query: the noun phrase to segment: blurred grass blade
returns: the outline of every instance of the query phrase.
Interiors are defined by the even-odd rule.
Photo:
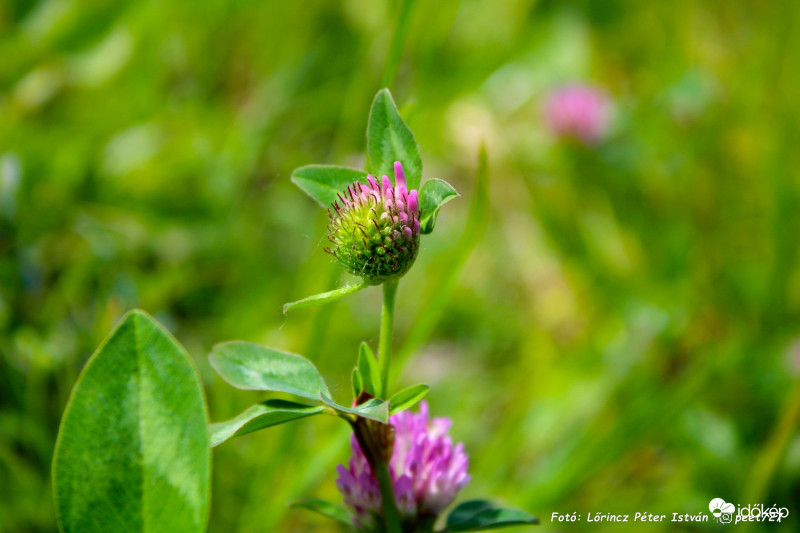
[[[414,406],[426,396],[430,389],[430,386],[423,384],[418,384],[406,388],[399,391],[392,396],[389,402],[390,404],[390,415],[400,411],[408,409]]]
[[[359,350],[358,363],[358,367],[363,383],[364,389],[371,395],[378,398],[382,397],[380,370],[377,359],[369,346],[366,342],[362,342]]]
[[[322,207],[327,208],[337,199],[337,194],[341,193],[350,185],[358,181],[366,184],[367,173],[361,170],[332,165],[308,165],[296,169],[292,172],[291,180],[310,197],[318,202]]]
[[[223,422],[211,424],[210,429],[210,446],[214,447],[231,438],[241,436],[259,430],[322,413],[325,409],[322,405],[310,406],[280,399],[273,399],[252,406],[233,419]]]
[[[798,380],[779,416],[775,425],[760,451],[756,456],[755,463],[751,470],[746,488],[742,497],[742,501],[761,501],[765,500],[771,481],[789,449],[794,434],[796,434],[800,419],[800,380]]]
[[[212,366],[223,379],[238,389],[285,392],[316,401],[321,393],[328,393],[327,387],[314,365],[302,356],[265,347],[255,343],[239,341],[220,343],[213,347],[209,359]]]
[[[437,179],[430,179],[423,184],[419,193],[419,199],[421,212],[420,225],[422,234],[428,234],[432,232],[440,209],[444,204],[457,197],[460,196],[456,190],[450,184],[443,180]]]
[[[402,164],[409,190],[418,189],[420,184],[422,173],[422,164],[417,144],[413,134],[400,115],[388,89],[382,89],[377,94],[373,102],[368,121],[367,132],[367,150],[371,172],[378,176],[387,175],[394,183],[394,162],[399,160]]]
[[[350,285],[331,291],[310,296],[294,302],[287,303],[283,305],[283,313],[287,315],[289,311],[323,305],[337,300],[343,297],[363,289],[370,285],[363,282],[358,284]]]
[[[458,505],[447,517],[445,532],[480,531],[498,529],[516,525],[539,525],[539,520],[530,514],[520,510],[495,507],[492,503],[485,500],[471,500]]]
[[[440,319],[455,288],[464,265],[483,234],[488,216],[489,196],[489,179],[488,158],[485,143],[480,148],[476,181],[473,192],[473,197],[464,231],[458,243],[454,248],[451,262],[444,268],[440,281],[432,285],[434,289],[423,306],[424,311],[419,317],[394,357],[396,362],[393,372],[398,374],[413,352],[427,340]]]
[[[87,363],[73,390],[60,427],[53,463],[53,486],[60,528],[66,533],[143,532],[180,531],[189,533],[205,531],[208,518],[210,487],[210,457],[206,406],[199,378],[186,352],[168,332],[143,311],[132,311],[124,317]]]
[[[403,0],[403,4],[395,26],[395,30],[387,56],[382,79],[382,86],[389,88],[393,86],[397,72],[402,56],[403,47],[406,40],[410,24],[411,16],[416,0]]]
[[[293,503],[291,507],[305,509],[316,513],[336,521],[343,525],[347,526],[348,531],[355,531],[351,516],[343,507],[321,499],[313,498],[308,498]]]
[[[346,407],[337,403],[326,394],[320,393],[320,398],[325,404],[342,414],[347,414],[359,416],[387,424],[389,415],[388,410],[389,402],[375,398],[368,401],[355,407]]]

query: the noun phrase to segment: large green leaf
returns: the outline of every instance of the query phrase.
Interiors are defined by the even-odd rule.
[[[327,387],[314,365],[306,359],[298,355],[280,351],[249,342],[235,341],[218,344],[213,348],[208,360],[222,378],[233,386],[241,389],[285,392],[313,400],[318,401],[320,393],[327,393]]]
[[[358,291],[369,286],[369,284],[362,282],[362,283],[351,285],[347,285],[338,289],[310,296],[294,302],[287,303],[283,305],[283,313],[286,314],[290,311],[304,308],[317,306],[326,304]]]
[[[390,415],[403,410],[411,408],[424,398],[430,389],[430,386],[423,384],[418,384],[401,390],[394,394],[390,399]]]
[[[352,523],[352,519],[347,510],[340,506],[317,498],[307,498],[293,503],[292,507],[300,508],[308,510],[334,520],[345,526],[349,532],[355,529]]]
[[[291,176],[291,180],[309,196],[316,201],[323,207],[328,208],[337,198],[337,194],[346,190],[347,186],[357,181],[366,184],[367,173],[361,170],[331,165],[309,165],[295,169]]]
[[[402,163],[409,190],[418,189],[420,184],[422,173],[422,165],[417,144],[411,131],[401,117],[388,89],[382,89],[377,94],[373,102],[368,121],[367,132],[367,150],[371,172],[379,176],[386,175],[394,180],[394,162],[398,160]]]
[[[124,317],[87,363],[72,392],[61,423],[53,463],[53,483],[59,525],[64,533],[204,532],[207,524],[210,486],[210,458],[207,415],[203,393],[198,377],[186,352],[154,319],[140,311],[133,311]]]
[[[432,232],[440,209],[444,204],[461,195],[448,183],[439,179],[430,179],[423,184],[419,194],[419,199],[421,211],[420,226],[422,234],[428,234]]]
[[[358,367],[363,383],[363,390],[365,390],[374,397],[382,397],[380,370],[377,360],[372,350],[366,342],[362,342],[359,350],[358,363]]]
[[[241,436],[262,429],[322,413],[326,407],[320,406],[310,406],[280,399],[273,399],[252,406],[231,420],[212,424],[210,428],[210,445],[214,447],[231,438]]]
[[[539,519],[521,510],[500,508],[485,500],[471,500],[458,505],[447,517],[445,532],[478,531],[496,529],[512,526],[529,525],[539,525]]]
[[[320,399],[324,403],[339,413],[344,414],[354,415],[384,423],[388,423],[389,414],[388,412],[389,402],[380,399],[374,398],[364,403],[354,407],[349,407],[343,406],[337,403],[326,394],[320,393]]]

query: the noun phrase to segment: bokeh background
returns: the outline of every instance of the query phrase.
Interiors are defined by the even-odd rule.
[[[359,341],[377,342],[379,289],[367,290],[331,306],[283,317],[280,304],[332,288],[346,279],[323,251],[325,214],[288,181],[292,168],[313,162],[363,166],[367,112],[374,93],[389,84],[421,147],[426,176],[447,179],[464,195],[444,208],[435,233],[424,238],[421,256],[399,289],[397,385],[429,382],[432,412],[454,418],[453,434],[470,452],[473,481],[463,497],[491,496],[541,516],[544,531],[619,530],[623,526],[586,524],[587,512],[707,513],[709,499],[790,507],[791,515],[779,526],[751,529],[798,531],[800,510],[800,344],[799,200],[800,2],[563,2],[522,0],[400,1],[158,1],[2,0],[0,15],[0,532],[55,532],[49,465],[62,410],[83,363],[126,310],[138,306],[156,315],[190,351],[203,377],[213,420],[225,420],[265,396],[232,389],[215,376],[205,358],[213,343],[234,339],[255,341],[310,356],[343,399]],[[334,466],[348,458],[347,427],[336,420],[314,419],[236,439],[215,450],[210,532],[335,531],[324,519],[288,507],[292,500],[311,495],[337,501]],[[557,138],[545,125],[541,106],[550,89],[565,83],[589,83],[613,98],[614,121],[603,141],[586,145]],[[475,192],[480,142],[489,148],[488,202]],[[635,531],[720,530],[712,523],[684,527],[668,523],[637,526]],[[550,524],[551,512],[583,514],[580,524]],[[388,53],[395,34],[404,44],[398,56]]]

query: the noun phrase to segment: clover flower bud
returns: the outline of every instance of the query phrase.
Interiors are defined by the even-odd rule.
[[[448,433],[451,422],[448,418],[429,419],[429,410],[426,402],[422,402],[419,414],[406,411],[391,416],[390,425],[394,427],[394,444],[389,465],[395,500],[402,519],[404,531],[413,531],[416,524],[429,522],[451,504],[456,494],[469,483],[468,458],[461,443],[454,445]],[[337,486],[344,497],[345,503],[354,513],[356,525],[362,532],[380,531],[382,508],[380,489],[369,462],[354,435],[351,441],[352,455],[348,467],[341,465],[337,466]]]
[[[406,273],[416,259],[419,249],[420,227],[419,219],[420,213],[417,189],[408,191],[401,163],[395,161],[395,185],[384,175],[379,182],[371,175],[367,176],[368,184],[354,183],[341,193],[328,211],[329,215],[328,238],[333,245],[325,250],[334,255],[340,264],[351,273],[362,277],[371,284],[378,284],[397,279]]]

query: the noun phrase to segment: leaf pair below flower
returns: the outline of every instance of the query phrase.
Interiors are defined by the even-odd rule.
[[[210,446],[215,446],[230,438],[287,422],[323,413],[334,414],[347,418],[358,416],[388,424],[389,402],[377,399],[352,408],[340,405],[331,399],[329,390],[313,363],[299,355],[273,349],[249,342],[234,341],[216,345],[209,356],[210,363],[224,380],[238,389],[270,391],[288,393],[312,401],[314,406],[285,400],[271,400],[252,406],[233,419],[212,425],[210,433]]]

